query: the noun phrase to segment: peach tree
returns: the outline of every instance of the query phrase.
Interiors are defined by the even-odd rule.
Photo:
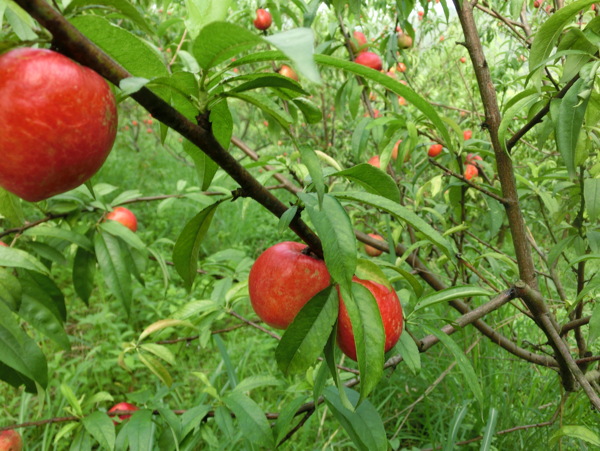
[[[109,80],[125,115],[135,106],[151,114],[144,121],[159,121],[158,137],[167,152],[177,143],[176,161],[193,166],[196,175],[172,192],[149,197],[132,186],[110,187],[98,180],[33,205],[5,191],[0,192],[1,238],[10,246],[0,247],[0,380],[42,397],[58,384],[70,416],[34,421],[36,426],[64,422],[52,440],[68,437],[78,447],[192,449],[202,441],[212,445],[209,424],[250,447],[272,448],[290,441],[324,403],[358,449],[378,450],[413,445],[398,428],[390,430],[379,412],[386,404],[401,409],[401,396],[377,404],[370,401],[386,379],[401,371],[417,378],[432,349],[443,348],[461,372],[463,398],[474,401],[457,408],[445,443],[452,448],[468,410],[475,420],[468,437],[490,450],[491,440],[514,430],[497,430],[498,407],[489,400],[486,380],[468,353],[484,339],[552,382],[554,411],[542,426],[553,427],[551,441],[574,440],[600,446],[600,438],[586,414],[555,423],[568,407],[600,410],[600,306],[596,305],[600,284],[600,164],[597,153],[600,95],[596,86],[599,23],[594,0],[534,3],[523,1],[302,1],[222,1],[0,0],[0,52],[19,47],[52,48]],[[72,348],[67,316],[76,297],[87,304],[97,290],[105,290],[122,305],[123,316],[137,317],[136,287],[145,283],[150,264],[165,278],[165,290],[178,285],[193,295],[213,286],[222,291],[209,300],[173,299],[173,310],[130,332],[137,337],[123,347],[117,359],[123,369],[150,372],[164,390],[173,385],[179,357],[164,334],[190,337],[206,346],[225,318],[250,325],[258,335],[279,341],[271,359],[277,362],[278,379],[250,376],[238,382],[222,339],[214,338],[230,381],[218,388],[208,371],[185,368],[195,382],[179,381],[179,390],[190,390],[201,382],[203,397],[178,409],[149,401],[117,427],[107,412],[112,396],[103,390],[83,397],[61,382],[40,342],[50,341],[65,353]],[[252,318],[245,284],[250,262],[240,258],[230,263],[237,282],[198,266],[203,246],[225,206],[250,200],[272,213],[271,234],[292,233],[326,263],[333,286],[307,303],[281,337]],[[194,211],[183,224],[170,224],[169,253],[115,222],[101,220],[115,206],[149,201],[176,202],[193,201]],[[373,297],[351,280],[354,276],[382,283],[398,292],[405,312],[405,328],[396,347],[385,354],[382,320]],[[335,345],[338,299],[333,285],[342,291],[356,338],[357,365],[344,366]],[[277,412],[268,412],[252,397],[252,389],[273,385],[282,399]],[[278,383],[305,378],[300,393],[286,393]],[[272,14],[272,23],[253,26],[258,7]],[[360,242],[385,253],[369,258]],[[359,65],[367,51],[382,60]],[[367,43],[356,43],[356,31],[367,37]],[[459,344],[452,334],[471,334]],[[131,133],[129,123],[119,133]],[[375,155],[379,164],[366,164]]]

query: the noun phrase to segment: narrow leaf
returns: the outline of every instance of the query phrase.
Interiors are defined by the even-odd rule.
[[[196,274],[198,261],[198,257],[202,241],[209,227],[217,208],[222,201],[218,201],[204,209],[187,223],[177,240],[174,247],[173,254],[173,258],[176,269],[184,281],[186,288],[190,291]]]
[[[96,411],[82,418],[82,423],[90,435],[104,448],[110,450],[114,449],[116,437],[115,432],[115,427],[111,418],[105,413],[98,411]]]
[[[589,95],[582,101],[579,96],[580,92],[585,88],[586,84],[583,79],[578,79],[567,92],[560,103],[558,116],[555,120],[555,131],[557,147],[565,163],[567,169],[571,177],[575,177],[575,165],[576,149],[586,110],[588,103]]]
[[[322,208],[323,197],[325,191],[325,187],[322,170],[319,159],[313,149],[305,145],[301,145],[299,148],[302,161],[308,170],[316,190],[319,202],[319,208]]]
[[[275,356],[280,369],[285,374],[305,371],[309,367],[314,364],[316,359],[322,351],[334,325],[337,319],[339,302],[336,290],[329,286],[309,300],[296,316],[282,337],[277,347]]]
[[[388,449],[388,443],[383,422],[376,408],[367,400],[364,401],[353,411],[345,407],[342,403],[338,392],[332,387],[327,387],[323,393],[327,404],[338,421],[350,437],[356,447],[362,451],[384,451]],[[345,387],[345,391],[351,403],[356,406],[359,399],[358,393]]]
[[[364,285],[357,283],[352,283],[352,295],[341,287],[342,298],[352,326],[359,369],[361,377],[361,401],[367,397],[377,384],[383,375],[385,336],[381,314],[376,300],[371,292]]]
[[[386,198],[397,203],[400,199],[400,192],[397,185],[389,174],[369,164],[362,163],[348,169],[331,174],[333,176],[343,176],[350,180],[355,182],[362,186],[369,192]]]
[[[535,34],[529,57],[529,68],[532,73],[535,69],[535,73],[532,78],[535,86],[541,85],[542,69],[536,67],[550,55],[555,44],[559,37],[562,33],[565,26],[570,23],[575,16],[595,2],[595,0],[580,0],[567,5],[550,15]]]
[[[168,327],[187,327],[194,328],[194,325],[192,323],[178,319],[163,319],[156,322],[145,328],[138,338],[138,342],[142,342],[145,338],[158,331],[160,331]]]
[[[476,286],[460,286],[458,287],[452,287],[432,293],[420,299],[415,306],[412,313],[429,306],[436,304],[453,300],[476,296],[492,296],[494,293]]]
[[[94,287],[94,278],[96,270],[96,261],[95,254],[86,250],[85,248],[79,247],[76,252],[73,262],[72,278],[75,291],[85,304],[88,304],[92,292]]]
[[[433,328],[423,325],[422,327],[430,334],[435,335],[454,356],[461,372],[464,377],[464,385],[471,390],[479,403],[481,408],[483,408],[483,392],[476,374],[470,362],[460,347],[447,335],[438,329]]]
[[[591,222],[595,222],[600,216],[600,178],[592,179],[588,178],[584,180],[584,194],[585,204],[588,215]]]
[[[357,259],[357,247],[352,225],[346,212],[338,200],[328,195],[324,195],[322,209],[318,208],[316,196],[300,192],[299,197],[305,203],[308,214],[323,244],[325,262],[332,277],[336,282],[349,287],[353,275],[355,271]]]
[[[274,439],[272,431],[264,413],[257,403],[247,396],[238,392],[232,392],[224,397],[223,401],[228,408],[235,414],[240,428],[245,437],[252,443],[265,447],[270,448],[274,447]]]
[[[413,374],[418,374],[421,369],[421,364],[420,353],[418,348],[413,338],[407,333],[402,333],[399,340],[398,344],[396,345],[398,350],[404,361]]]
[[[106,233],[99,232],[94,235],[94,245],[98,263],[104,277],[105,282],[111,292],[122,304],[129,316],[131,308],[132,297],[131,278],[129,271],[126,264],[118,238]]]
[[[35,391],[35,385],[34,381],[44,388],[46,388],[48,382],[47,367],[47,363],[44,355],[34,340],[29,337],[21,328],[15,319],[15,317],[4,303],[0,303],[0,378],[16,386],[24,384],[29,392]],[[7,367],[11,368],[23,376],[15,378],[5,372]]]

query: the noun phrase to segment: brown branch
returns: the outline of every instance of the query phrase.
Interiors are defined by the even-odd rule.
[[[568,346],[559,335],[556,325],[550,313],[538,315],[537,319],[548,333],[554,348],[559,352],[571,373],[579,383],[586,394],[596,409],[600,411],[600,398],[583,373],[571,355]],[[517,290],[517,295],[522,298],[526,297],[530,299],[537,298],[539,303],[542,303],[541,295],[523,282],[518,282],[515,286]]]
[[[509,202],[507,200],[471,181],[467,179],[462,175],[455,172],[439,163],[432,158],[429,158],[429,163],[441,169],[448,175],[459,179],[471,187],[496,200],[504,205],[505,205]]]
[[[553,349],[560,367],[560,371],[563,387],[568,391],[574,390],[573,376],[580,378],[574,373],[570,373],[572,365],[562,351],[566,345],[558,335],[558,328],[555,320],[541,296],[532,296],[538,292],[538,286],[531,248],[528,242],[524,217],[520,206],[512,160],[501,144],[499,138],[499,129],[501,117],[494,85],[473,15],[473,4],[469,2],[461,2],[454,0],[454,4],[459,16],[467,47],[475,72],[486,116],[486,126],[490,135],[490,139],[496,160],[497,171],[502,190],[502,195],[507,202],[504,204],[511,232],[520,278],[530,289],[521,298],[532,313],[536,323],[544,333]],[[586,394],[591,395],[586,389]],[[577,372],[581,372],[577,366]],[[587,386],[591,389],[589,382]]]
[[[131,96],[155,118],[182,135],[197,146],[235,180],[242,187],[245,195],[254,199],[278,217],[284,214],[289,208],[267,190],[230,154],[220,144],[213,135],[207,113],[203,112],[197,117],[198,125],[192,122],[151,91],[144,87]],[[92,69],[117,86],[121,80],[132,76],[73,26],[59,13],[43,0],[17,0],[15,1],[42,25],[52,33],[54,45],[75,60]],[[322,257],[322,246],[318,237],[297,215],[290,224],[290,228],[308,245],[315,254]]]

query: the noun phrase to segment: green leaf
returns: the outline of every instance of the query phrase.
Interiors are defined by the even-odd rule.
[[[115,441],[116,437],[115,432],[115,427],[111,418],[105,413],[99,411],[95,411],[89,415],[82,418],[82,423],[89,434],[103,447],[109,450],[113,450],[115,446]]]
[[[9,271],[3,268],[0,268],[0,301],[4,302],[7,307],[13,312],[17,312],[21,303],[22,290],[21,285],[17,277],[14,276],[11,271]]]
[[[153,449],[154,436],[155,426],[152,419],[153,416],[152,411],[143,409],[136,412],[129,418],[125,425],[127,438],[129,443],[129,449],[134,450],[149,450]]]
[[[357,448],[362,451],[386,451],[389,447],[383,422],[376,408],[367,399],[356,407],[359,397],[358,393],[345,387],[344,390],[356,410],[353,411],[344,406],[338,393],[333,387],[327,387],[323,393],[327,404],[335,417],[342,426]]]
[[[498,417],[498,410],[492,407],[489,411],[488,418],[484,432],[483,437],[480,448],[480,451],[488,451],[492,449],[492,441],[494,437],[496,429],[496,425]]]
[[[155,358],[151,355],[145,352],[140,351],[137,355],[142,363],[164,384],[168,387],[171,387],[173,381],[172,377],[169,372],[159,360]]]
[[[422,325],[426,332],[437,337],[440,341],[454,356],[458,366],[464,377],[464,384],[466,388],[470,389],[479,403],[482,410],[483,408],[483,392],[480,384],[474,369],[470,362],[460,347],[447,335],[438,329],[433,328],[425,325]]]
[[[421,369],[421,364],[420,353],[418,348],[413,338],[407,333],[402,332],[396,348],[402,356],[404,361],[413,374],[418,374]]]
[[[136,233],[131,230],[127,227],[117,221],[106,221],[100,224],[100,229],[112,235],[121,239],[131,247],[145,254],[146,252],[146,246]]]
[[[589,343],[591,344],[595,342],[600,335],[600,304],[594,306],[590,320],[589,325]]]
[[[594,179],[586,178],[584,181],[584,193],[585,205],[589,218],[590,222],[596,222],[596,221],[600,215],[600,179],[596,178]]]
[[[293,121],[293,118],[270,97],[265,95],[254,92],[250,92],[238,93],[228,92],[224,94],[225,96],[237,98],[257,107],[272,117],[286,130]]]
[[[557,147],[565,163],[567,169],[571,177],[575,177],[575,166],[576,148],[589,99],[589,94],[582,100],[579,96],[582,90],[587,89],[586,82],[582,79],[578,79],[567,92],[560,103],[558,116],[555,120],[555,132]]]
[[[592,445],[596,446],[600,446],[600,436],[588,428],[584,426],[578,425],[564,425],[555,432],[550,439],[550,444],[554,445],[563,437],[570,437],[582,440]]]
[[[271,386],[277,386],[282,385],[282,380],[274,376],[268,375],[252,375],[245,378],[235,386],[234,391],[238,391],[244,393],[249,392],[257,388]]]
[[[282,215],[279,220],[278,227],[278,232],[281,234],[285,232],[296,215],[298,211],[298,206],[295,205],[287,209]]]
[[[400,192],[397,185],[389,174],[369,164],[362,163],[345,170],[330,174],[333,176],[343,176],[350,180],[355,182],[362,186],[370,193],[384,197],[394,202],[398,203],[400,199]]]
[[[202,190],[207,190],[218,168],[215,162],[206,155],[203,151],[186,139],[183,141],[183,150],[193,159],[198,176],[199,184]]]
[[[20,199],[15,195],[0,187],[0,215],[4,216],[14,227],[19,227],[26,221],[22,209]]]
[[[453,150],[451,138],[444,123],[432,106],[423,98],[411,89],[384,73],[379,72],[356,63],[326,55],[319,54],[315,56],[315,61],[319,64],[331,67],[335,67],[355,74],[371,80],[378,83],[393,92],[403,97],[423,113],[433,124],[437,129],[446,145],[451,150]]]
[[[456,446],[456,439],[458,432],[467,412],[467,408],[469,403],[468,399],[461,404],[463,405],[459,408],[457,407],[453,418],[450,425],[448,436],[446,440],[446,444],[444,447],[444,451],[453,451]]]
[[[412,226],[429,241],[437,246],[453,261],[455,253],[453,244],[445,238],[425,221],[420,218],[413,212],[397,203],[393,202],[386,198],[368,193],[354,192],[336,192],[331,194],[338,198],[360,202],[370,205],[387,212],[399,219],[406,222]]]
[[[172,365],[176,365],[176,360],[174,354],[165,346],[159,344],[151,343],[140,344],[139,348],[144,351],[146,351],[158,357],[163,360]]]
[[[44,237],[55,238],[75,244],[91,252],[93,251],[93,244],[89,238],[77,232],[60,227],[56,227],[44,225],[40,225],[26,230],[23,235],[35,237]]]
[[[295,417],[297,410],[306,402],[306,396],[302,395],[289,402],[285,402],[280,411],[273,430],[276,443],[280,442],[288,431],[287,429]]]
[[[201,68],[206,71],[223,62],[264,42],[260,36],[244,27],[226,22],[213,22],[204,26],[194,41],[193,48],[193,54]]]
[[[94,236],[94,243],[97,260],[105,281],[110,291],[121,303],[124,307],[128,315],[130,315],[132,299],[131,276],[123,254],[119,239],[110,234],[99,231]]]
[[[18,268],[22,268],[38,272],[44,274],[48,274],[48,269],[41,263],[27,252],[10,247],[0,246],[0,266]]]
[[[207,232],[213,217],[222,200],[214,203],[205,208],[187,223],[176,241],[173,252],[173,258],[176,270],[182,278],[187,289],[190,290],[197,273],[198,257],[202,240]]]
[[[279,368],[284,374],[297,373],[304,371],[313,364],[322,351],[334,325],[337,319],[339,302],[337,292],[334,288],[330,286],[317,294],[305,304],[283,335],[277,347],[275,355]]]
[[[72,275],[73,285],[76,293],[83,301],[86,305],[89,303],[89,299],[94,288],[94,278],[96,270],[96,261],[95,254],[86,250],[83,247],[79,247],[76,252],[73,262],[73,268]]]
[[[309,93],[303,89],[299,83],[285,76],[274,73],[260,73],[256,74],[250,74],[242,75],[232,78],[228,78],[223,80],[224,83],[233,81],[244,80],[249,80],[230,89],[228,92],[242,92],[259,88],[280,88],[289,95],[283,96],[287,100],[293,99],[300,95],[309,95]],[[277,94],[283,92],[278,89],[273,90]]]
[[[187,10],[187,18],[185,22],[186,27],[192,38],[196,38],[203,27],[212,22],[225,20],[228,15],[232,0],[186,0],[185,2]]]
[[[385,286],[390,290],[394,289],[393,288],[389,280],[378,265],[370,260],[359,258],[357,262],[357,265],[355,274],[359,279],[368,280],[378,283]]]
[[[570,23],[575,16],[582,10],[588,8],[591,4],[595,3],[595,0],[580,0],[567,5],[550,15],[534,36],[529,57],[529,68],[531,72],[535,71],[532,77],[533,82],[536,87],[541,86],[542,72],[543,68],[535,68],[550,55],[555,43],[562,33],[565,26]]]
[[[381,314],[376,300],[368,288],[358,283],[351,283],[352,290],[351,294],[341,286],[342,298],[350,319],[356,348],[356,352],[361,379],[361,401],[365,399],[377,384],[383,375],[385,336]]]
[[[303,114],[305,119],[308,124],[316,124],[320,122],[323,118],[322,113],[318,106],[309,100],[305,98],[297,98],[292,100],[292,101],[298,108]]]
[[[76,8],[87,9],[91,8],[108,7],[121,13],[125,17],[129,19],[144,31],[144,32],[152,35],[154,32],[146,22],[143,15],[127,0],[73,0],[67,7],[65,10],[65,15],[71,15]]]
[[[415,306],[412,313],[422,309],[436,304],[453,300],[476,296],[493,296],[494,293],[476,286],[460,286],[458,287],[452,287],[432,293],[420,299]]]
[[[0,378],[8,382],[16,387],[24,383],[28,392],[35,392],[36,388],[35,383],[39,384],[42,388],[46,389],[48,381],[47,363],[44,355],[34,340],[29,337],[21,328],[15,319],[15,317],[4,303],[0,303]],[[15,370],[18,374],[10,374],[5,370],[8,368]]]
[[[314,45],[315,37],[312,28],[298,28],[274,34],[264,38],[276,47],[289,57],[297,71],[312,82],[317,83],[321,83],[321,79],[313,57],[314,55]]]
[[[83,413],[80,401],[79,400],[70,386],[65,383],[61,383],[60,388],[61,393],[75,413],[78,417],[83,417]]]
[[[192,323],[178,319],[163,319],[156,322],[145,328],[138,338],[138,342],[142,342],[145,338],[158,331],[160,331],[168,327],[187,327],[194,328],[194,325]]]
[[[252,443],[263,447],[270,448],[274,448],[274,439],[272,431],[264,413],[257,403],[247,396],[239,392],[231,392],[222,399],[225,404],[235,415],[238,421],[238,424],[244,436]]]
[[[19,315],[37,330],[58,344],[62,349],[66,351],[70,350],[70,341],[65,331],[61,319],[55,313],[51,300],[47,295],[30,292],[30,284],[23,284],[23,293],[21,305],[19,311]]]
[[[138,91],[148,84],[151,80],[141,77],[128,77],[121,80],[119,84],[119,87],[121,90],[122,95],[128,96]]]
[[[377,263],[381,266],[384,266],[400,274],[411,286],[415,294],[418,298],[423,294],[424,288],[416,277],[409,272],[399,267],[384,261],[380,261]]]
[[[300,145],[299,148],[301,156],[302,162],[307,168],[316,190],[319,202],[319,208],[322,209],[323,198],[325,190],[325,186],[323,177],[323,173],[319,159],[313,149],[305,145]]]
[[[169,75],[164,63],[161,58],[160,54],[149,45],[129,31],[114,25],[100,16],[88,14],[75,17],[70,20],[72,24],[134,76],[150,79]]]
[[[305,203],[306,209],[314,226],[323,244],[324,258],[329,273],[336,282],[348,288],[356,268],[357,256],[357,249],[356,240],[351,222],[345,210],[337,200],[329,195],[324,195],[322,209],[318,208],[316,196],[301,192],[298,197]]]

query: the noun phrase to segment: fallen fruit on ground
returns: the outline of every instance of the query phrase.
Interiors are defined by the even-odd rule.
[[[107,411],[110,413],[118,411],[135,411],[139,410],[139,408],[133,404],[126,402],[121,402],[115,405],[110,409]],[[117,416],[122,420],[123,420],[127,419],[131,417],[131,414],[121,414]],[[116,425],[117,424],[118,424],[117,420],[112,422]]]
[[[137,219],[134,213],[130,210],[124,207],[117,207],[106,215],[106,220],[113,220],[119,222],[126,227],[135,233],[137,230]]]
[[[19,48],[0,55],[0,130],[0,186],[26,200],[33,203],[70,190],[84,183],[98,171],[106,159],[113,145],[117,130],[117,114],[115,98],[107,82],[95,72],[54,51],[43,49]]]
[[[384,252],[374,247],[367,244],[366,243],[364,247],[367,254],[368,255],[374,257],[381,255]],[[371,234],[373,233],[367,235],[377,240],[384,241],[383,237],[377,234]]]
[[[382,61],[378,54],[371,52],[366,51],[361,53],[355,58],[355,62],[364,66],[369,67],[378,71],[382,70]]]
[[[373,281],[359,279],[354,276],[353,281],[362,284],[372,293],[376,300],[381,314],[385,335],[385,344],[384,351],[387,352],[395,346],[401,334],[403,326],[403,311],[398,297],[395,291]],[[343,300],[340,294],[339,298],[340,304],[338,319],[337,342],[342,351],[353,360],[357,360],[355,341],[349,316]]]
[[[439,155],[442,151],[443,150],[443,146],[440,144],[434,144],[432,145],[431,145],[428,151],[428,156],[431,157],[435,157]]]
[[[256,17],[253,22],[255,27],[260,30],[267,30],[271,26],[272,22],[272,16],[269,11],[260,8],[256,10]]]
[[[249,294],[252,306],[256,314],[267,324],[275,328],[286,329],[304,305],[319,292],[330,285],[330,276],[324,261],[310,255],[305,244],[294,242],[281,242],[267,249],[258,257],[251,269],[248,280]]]

